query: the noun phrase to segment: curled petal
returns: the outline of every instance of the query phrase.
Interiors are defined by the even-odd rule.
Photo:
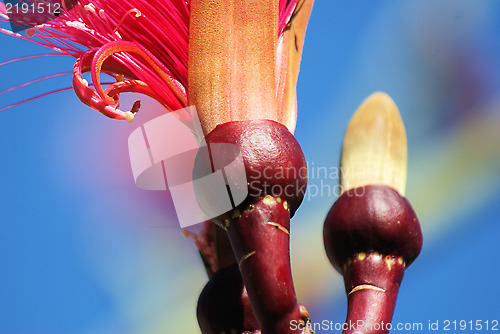
[[[124,112],[114,107],[109,105],[109,103],[101,98],[93,89],[89,87],[88,82],[82,77],[82,65],[88,57],[88,52],[82,58],[78,58],[74,65],[73,88],[81,102],[109,117],[115,119],[132,121],[134,117],[134,113],[137,112],[137,105],[134,104],[132,111]],[[119,101],[113,99],[115,104]]]
[[[117,53],[124,52],[137,54],[141,56],[167,86],[170,91],[172,92],[182,105],[186,106],[187,102],[186,93],[182,85],[171,77],[168,70],[153,54],[143,47],[127,41],[115,41],[106,44],[97,51],[93,58],[91,68],[92,80],[95,86],[98,95],[109,104],[115,103],[114,99],[106,94],[105,93],[99,81],[99,76],[102,67],[105,60]]]
[[[111,97],[115,100],[118,100],[117,96],[121,93],[130,92],[140,93],[151,97],[155,99],[158,99],[157,95],[153,92],[147,84],[139,80],[128,80],[126,81],[121,81],[111,84],[104,92],[107,96]]]
[[[154,75],[163,83],[167,86],[169,92],[174,95],[174,98],[181,107],[186,106],[187,102],[185,89],[179,82],[172,78],[168,70],[157,58],[146,49],[131,42],[123,41],[115,41],[106,44],[97,50],[93,49],[89,50],[81,57],[76,60],[74,68],[73,86],[76,93],[80,100],[87,105],[109,117],[116,119],[125,119],[131,122],[134,114],[139,110],[139,104],[135,104],[131,111],[125,112],[118,109],[119,101],[119,94],[125,92],[135,92],[144,94],[153,98],[158,101],[169,110],[172,110],[170,100],[160,95],[152,89],[152,85],[135,78],[144,77],[150,80]],[[140,69],[138,73],[127,73],[127,76],[132,77],[132,80],[122,81],[124,76],[119,73],[116,78],[120,78],[118,83],[113,84],[104,90],[100,81],[100,72],[112,68],[116,60],[114,56],[129,57],[129,54],[137,54],[149,65],[153,73],[145,68]],[[81,74],[88,71],[91,72],[92,80],[95,90],[89,87],[88,83]],[[127,54],[116,55],[119,53],[125,53]],[[133,58],[128,60],[133,63]],[[111,69],[111,73],[116,72]]]
[[[148,96],[160,102],[161,103],[159,98],[157,94],[145,83],[140,80],[128,80],[126,81],[121,81],[111,84],[104,92],[106,95],[118,100],[118,95],[121,93],[131,92],[138,93]],[[173,111],[168,105],[162,104],[168,111]]]

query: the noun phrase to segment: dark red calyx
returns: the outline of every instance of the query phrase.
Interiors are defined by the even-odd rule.
[[[221,269],[212,276],[200,295],[197,308],[197,316],[199,325],[203,334],[238,333],[236,334],[247,333],[256,334],[260,332],[258,323],[253,313],[247,293],[237,264]]]
[[[246,207],[255,199],[262,198],[268,195],[288,202],[292,216],[301,203],[303,199],[307,184],[307,165],[300,146],[294,136],[282,124],[269,120],[253,120],[249,121],[237,121],[220,124],[204,138],[211,152],[200,150],[197,157],[195,172],[195,177],[206,175],[221,167],[231,164],[240,153],[243,160],[247,183],[238,185],[232,184],[231,186],[244,187],[248,188],[248,198],[240,207]],[[209,203],[204,205],[210,205],[211,196],[205,196]],[[223,146],[214,144],[234,144]]]
[[[325,221],[324,230],[324,239],[326,251],[331,263],[344,277],[345,288],[348,299],[347,325],[343,333],[386,334],[392,328],[391,322],[399,289],[406,267],[412,263],[420,252],[423,240],[419,222],[414,211],[408,201],[395,190],[386,186],[372,185],[352,189],[342,194],[332,207]]]
[[[331,263],[339,272],[343,273],[348,265],[354,260],[355,256],[366,256],[370,254],[395,259],[397,263],[402,262],[407,267],[414,261],[420,252],[423,240],[420,225],[416,215],[408,200],[400,195],[397,191],[387,186],[377,185],[370,185],[349,190],[342,194],[333,205],[325,221],[324,228],[324,241],[327,254]]]

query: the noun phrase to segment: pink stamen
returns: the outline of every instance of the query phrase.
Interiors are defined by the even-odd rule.
[[[11,63],[19,61],[26,60],[34,58],[44,57],[53,56],[63,56],[63,54],[58,53],[54,53],[52,54],[48,54],[34,55],[22,57],[17,58],[6,61],[2,63],[0,63],[0,66],[3,66],[8,64]]]
[[[62,55],[68,55],[76,58],[73,82],[76,94],[86,104],[112,118],[130,119],[131,112],[125,113],[111,105],[118,105],[118,92],[140,92],[157,100],[168,110],[176,110],[186,106],[188,41],[190,0],[125,0],[117,1],[95,0],[79,0],[71,10],[67,10],[58,18],[29,29],[25,32],[30,38],[0,28],[0,32],[50,48]],[[279,24],[278,31],[281,36],[302,0],[279,0]],[[126,84],[116,85],[104,90],[98,76],[101,71],[112,75],[123,74],[128,80]],[[8,21],[3,3],[0,3],[0,21]],[[86,82],[80,74],[91,71],[93,85]],[[141,19],[131,19],[130,14],[136,17]],[[6,64],[16,60],[4,62]]]
[[[9,105],[5,107],[0,108],[0,111],[6,110],[25,103],[41,98],[47,96],[61,92],[73,89],[73,87],[66,87],[59,89],[55,90],[32,97],[13,104]],[[105,84],[113,84],[111,83],[102,83]]]
[[[7,89],[3,91],[0,91],[0,95],[4,94],[17,89],[33,84],[40,81],[65,75],[71,74],[74,72],[62,72],[64,73],[59,73],[47,76],[30,81],[26,82],[21,84]]]
[[[46,96],[64,91],[72,89],[72,87],[67,87],[63,88],[49,92],[33,97],[30,98],[16,103],[5,107],[0,108],[0,112],[1,111],[20,105],[40,98]]]
[[[142,15],[140,11],[138,9],[134,8],[127,11],[120,21],[117,26],[113,31],[114,32],[116,32],[121,26],[124,21],[130,14],[134,13],[135,18],[137,18],[141,16]]]

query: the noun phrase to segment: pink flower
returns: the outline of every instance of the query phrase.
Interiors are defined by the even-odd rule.
[[[81,0],[70,10],[66,10],[55,19],[28,29],[25,33],[29,38],[1,29],[2,32],[43,45],[59,53],[77,58],[73,70],[73,87],[80,100],[85,104],[111,118],[132,120],[140,105],[138,100],[129,111],[120,111],[119,94],[126,92],[138,92],[149,96],[160,102],[168,110],[178,110],[200,99],[191,97],[197,94],[190,84],[200,82],[200,73],[195,68],[192,79],[188,73],[188,55],[196,60],[196,55],[191,54],[190,43],[207,35],[203,31],[196,35],[190,34],[190,24],[197,28],[213,14],[199,12],[198,8],[216,1],[182,0],[124,0],[118,1],[96,0]],[[284,38],[289,30],[292,16],[303,3],[298,0],[254,0],[245,2],[231,1],[218,1],[225,6],[246,7],[253,5],[262,10],[259,16],[270,17],[266,11],[269,6],[273,6],[278,14],[274,42],[274,58],[283,60],[266,66],[273,65],[272,71],[276,76],[277,87],[281,87],[281,92],[276,94],[279,100],[283,101],[287,99],[288,93],[286,81],[290,79],[288,72],[295,74],[297,67],[289,69],[288,49],[284,51],[288,44],[288,39]],[[116,81],[104,88],[100,80],[101,72],[113,76]],[[250,22],[249,26],[257,32],[263,29],[262,25],[270,20],[265,19],[260,22]],[[86,72],[91,72],[92,84],[88,83],[81,75]],[[0,14],[4,22],[8,20],[4,6],[0,6]],[[203,47],[207,50],[211,49],[210,40],[205,39]],[[287,121],[287,125],[293,129],[294,121]],[[219,28],[231,30],[231,24]],[[192,15],[193,8],[197,14]],[[296,74],[293,83],[295,87]],[[205,77],[201,80],[211,80]]]

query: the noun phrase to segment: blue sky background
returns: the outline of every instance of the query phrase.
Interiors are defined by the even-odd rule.
[[[298,90],[299,113],[296,134],[311,168],[338,166],[341,142],[347,122],[361,102],[374,91],[387,91],[399,107],[407,129],[409,154],[407,194],[421,220],[425,240],[422,254],[405,274],[393,322],[423,323],[425,333],[438,333],[427,330],[428,321],[440,320],[440,333],[444,320],[500,320],[500,297],[498,247],[500,224],[500,3],[494,0],[348,1],[329,0],[316,2],[308,31]],[[141,123],[162,113],[156,105],[148,101],[133,124],[110,120],[81,104],[71,90],[0,112],[1,171],[0,180],[0,334],[109,334],[198,333],[195,315],[196,299],[207,278],[191,241],[182,237],[172,212],[168,194],[137,189],[133,182],[127,151],[127,136]],[[292,223],[292,262],[299,300],[307,306],[314,321],[343,322],[346,308],[341,278],[329,265],[322,246],[322,222],[336,196],[325,193],[306,199]],[[0,66],[0,91],[49,74],[72,71],[73,59],[63,57],[50,57]],[[0,95],[0,108],[41,93],[71,85],[71,76],[65,76]],[[36,45],[1,35],[0,61],[47,52]],[[336,184],[337,179],[310,179],[310,189],[321,189],[321,184]]]

